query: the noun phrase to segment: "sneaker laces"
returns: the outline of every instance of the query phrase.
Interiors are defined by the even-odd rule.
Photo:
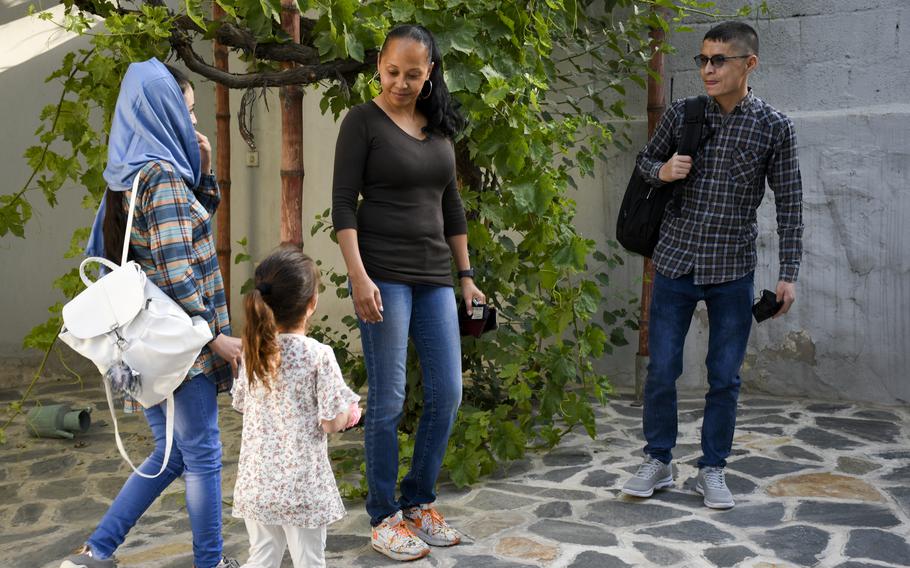
[[[429,515],[435,526],[439,526],[446,527],[447,523],[439,512],[434,508],[428,508],[424,509]]]
[[[429,528],[429,533],[436,535],[442,535],[446,538],[460,538],[461,533],[450,526],[439,511],[432,507],[424,509],[428,514],[430,519],[430,526],[423,529],[426,530]]]
[[[723,468],[711,467],[706,467],[704,473],[705,484],[712,489],[722,489],[726,487],[725,480],[725,476]]]
[[[405,539],[411,539],[416,538],[414,534],[404,521],[399,520],[396,524],[392,525],[392,524],[389,525],[390,529],[397,535]]]
[[[635,475],[637,477],[649,479],[655,475],[664,464],[656,458],[651,457],[640,465]]]

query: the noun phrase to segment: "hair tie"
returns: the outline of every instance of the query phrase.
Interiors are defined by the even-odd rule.
[[[269,295],[272,290],[272,284],[267,282],[256,284],[255,288],[259,291],[261,295]]]

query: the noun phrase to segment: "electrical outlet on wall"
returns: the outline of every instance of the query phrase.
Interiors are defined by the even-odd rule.
[[[259,158],[258,151],[248,151],[246,157],[246,163],[247,167],[259,167]]]

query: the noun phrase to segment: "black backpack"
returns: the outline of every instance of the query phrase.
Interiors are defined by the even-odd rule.
[[[636,165],[628,183],[618,216],[616,235],[620,244],[629,251],[650,258],[658,242],[662,220],[668,203],[680,194],[684,180],[679,180],[656,188],[648,184],[640,174]],[[690,97],[685,100],[684,124],[678,149],[680,155],[695,156],[699,146],[707,101],[707,96]]]

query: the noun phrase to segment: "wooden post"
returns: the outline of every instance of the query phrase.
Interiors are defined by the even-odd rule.
[[[303,118],[302,113],[303,89],[298,85],[280,87],[282,119],[281,184],[282,193],[280,238],[282,245],[292,245],[302,249],[303,243],[302,218],[302,197],[304,170],[302,144]],[[284,31],[291,37],[293,42],[300,43],[300,15],[297,3],[293,0],[282,0],[281,24]],[[295,63],[282,63],[282,70],[294,67]]]
[[[216,176],[221,194],[221,199],[216,216],[217,231],[216,236],[216,253],[224,282],[225,294],[230,308],[232,254],[231,243],[231,180],[230,105],[229,90],[226,86],[215,83],[216,134]],[[228,72],[228,48],[214,40],[214,63],[216,68]],[[217,3],[213,3],[213,20],[222,20],[225,13]]]
[[[648,134],[649,140],[652,135],[665,109],[665,98],[663,85],[664,71],[663,55],[658,49],[665,39],[665,32],[660,27],[650,29],[649,37],[651,37],[653,54],[648,66],[654,73],[649,75],[647,85],[647,100]],[[641,309],[639,324],[639,347],[636,360],[635,391],[636,402],[642,402],[644,384],[647,374],[647,364],[650,356],[648,340],[650,309],[653,282],[655,271],[651,258],[644,258]]]

